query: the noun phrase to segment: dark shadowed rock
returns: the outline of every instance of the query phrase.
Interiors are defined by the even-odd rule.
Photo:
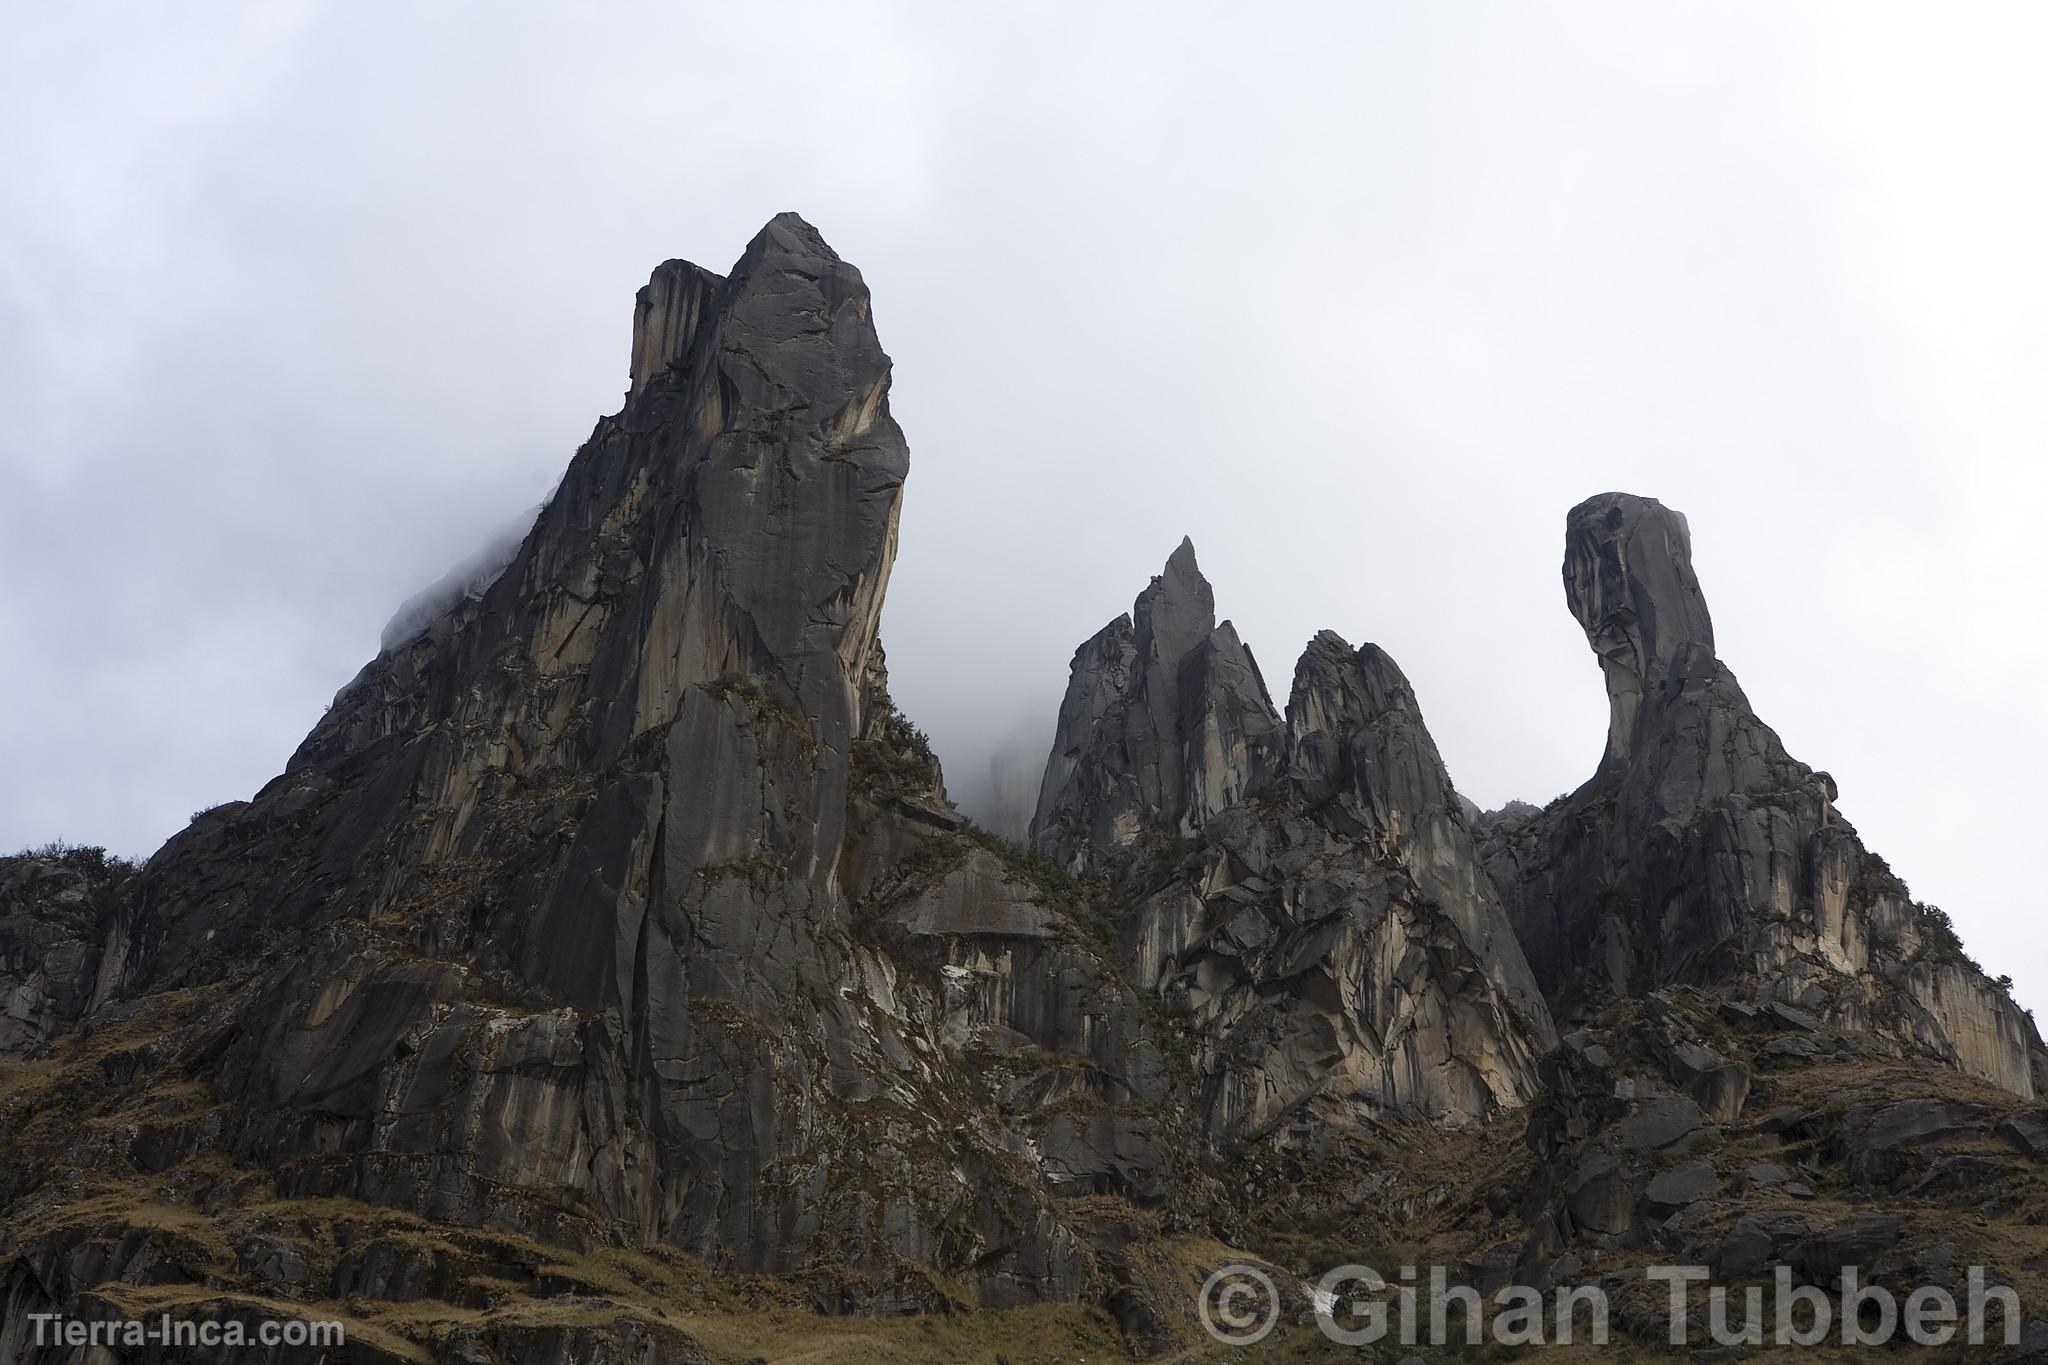
[[[1850,1172],[1858,1180],[1877,1185],[1887,1185],[1926,1162],[1929,1153],[1951,1143],[1976,1141],[1988,1134],[1999,1116],[1984,1106],[1954,1103],[1928,1098],[1915,1098],[1881,1106],[1866,1103],[1854,1105],[1844,1114],[1842,1140]]]
[[[1485,856],[1540,983],[1556,1003],[1639,993],[1676,981],[1746,984],[1758,1005],[1729,1004],[1765,1027],[1815,1033],[1827,1025],[1941,1059],[2022,1095],[2030,1095],[2038,1035],[2007,994],[1967,960],[1940,913],[1919,906],[1836,810],[1834,781],[1789,757],[1715,652],[1712,623],[1692,563],[1686,518],[1650,499],[1612,492],[1585,501],[1568,516],[1564,579],[1567,600],[1601,666],[1611,709],[1607,745],[1596,774],[1583,788],[1543,812],[1500,813],[1483,823]],[[1817,1056],[1818,1043],[1767,1044],[1767,1061]]]
[[[1010,1358],[1176,1357],[1206,1349],[1189,1282],[1269,1245],[1285,1316],[1311,1332],[1304,1265],[1341,1248],[1432,1246],[1474,1284],[1601,1282],[1647,1342],[1665,1326],[1631,1300],[1644,1263],[1709,1261],[1725,1283],[1785,1265],[1823,1282],[1845,1264],[1940,1285],[2048,1223],[2048,1122],[2030,1095],[2048,1066],[2030,1025],[1838,816],[1833,781],[1789,758],[1719,660],[1683,517],[1647,499],[1605,494],[1570,514],[1565,589],[1605,677],[1611,727],[1594,779],[1567,799],[1483,815],[1454,789],[1407,678],[1385,652],[1319,633],[1298,659],[1283,713],[1183,541],[1132,607],[1076,651],[1027,849],[965,820],[924,735],[893,706],[879,631],[908,459],[864,282],[807,223],[778,216],[725,275],[670,260],[637,296],[622,409],[599,422],[546,506],[400,609],[376,654],[261,793],[199,815],[141,871],[77,848],[0,859],[0,1360],[76,1364],[25,1339],[32,1313],[108,1318],[163,1301],[196,1318],[344,1311],[361,1327],[344,1358],[382,1365],[684,1365],[751,1352],[797,1357],[813,1315],[925,1316],[914,1339]],[[885,1354],[894,1338],[850,1332],[828,1347]],[[991,1328],[976,1308],[1037,1307]]]
[[[1698,1105],[1686,1097],[1675,1095],[1655,1095],[1635,1107],[1621,1126],[1621,1142],[1628,1148],[1642,1150],[1662,1149],[1683,1143],[1709,1126]]]
[[[1645,1198],[1653,1207],[1668,1211],[1678,1209],[1715,1195],[1722,1186],[1711,1162],[1704,1160],[1692,1160],[1659,1174],[1650,1181],[1645,1190]]]
[[[96,1000],[224,988],[215,1032],[168,1051],[234,1102],[220,1146],[293,1197],[344,1196],[463,1226],[506,1228],[575,1247],[670,1244],[728,1266],[792,1272],[822,1260],[854,1269],[882,1304],[901,1265],[948,1267],[995,1303],[1077,1296],[1087,1286],[1086,1254],[1054,1202],[1069,1186],[1156,1203],[1172,1193],[1163,1051],[1144,1006],[1089,950],[1087,934],[963,828],[920,735],[892,711],[877,631],[909,456],[887,402],[890,374],[861,277],[802,219],[783,214],[761,231],[728,276],[672,260],[638,297],[625,406],[600,422],[523,540],[456,591],[429,594],[255,800],[198,821],[156,856],[128,912],[72,915],[73,955],[41,948],[39,973],[14,990],[24,1033],[91,1012]],[[1148,648],[1162,658],[1197,611],[1162,591],[1148,616]],[[598,1359],[567,1336],[517,1345],[532,1358]],[[281,1253],[252,1251],[247,1273],[290,1288]],[[1066,1132],[1083,1103],[1132,1109]],[[1021,1040],[995,1068],[975,1051],[989,1037]],[[1197,695],[1228,687],[1222,660],[1189,684]]]
[[[1375,646],[1354,650],[1331,632],[1316,637],[1298,663],[1285,717],[1276,714],[1257,666],[1228,623],[1214,624],[1214,596],[1184,541],[1133,608],[1077,650],[1034,825],[1037,846],[1061,864],[1110,879],[1134,904],[1121,926],[1126,964],[1138,988],[1159,994],[1192,1031],[1209,1135],[1219,1143],[1262,1133],[1311,1103],[1464,1121],[1525,1101],[1534,1090],[1534,1057],[1551,1039],[1549,1016],[1474,848],[1464,814],[1401,671]]]
[[[56,846],[0,860],[0,1061],[20,1061],[40,1055],[49,1044],[114,997],[134,929],[133,866],[108,858],[103,849]]]
[[[1229,622],[1215,624],[1213,592],[1198,568],[1192,543],[1184,539],[1126,617],[1120,617],[1077,651],[1033,825],[1035,843],[1064,866],[1076,871],[1117,859],[1147,834],[1192,835],[1211,817],[1242,801],[1250,791],[1269,782],[1279,767],[1280,725],[1256,664]]]
[[[2037,1162],[2048,1162],[2048,1111],[2010,1116],[1999,1122],[1995,1132],[2017,1151]]]

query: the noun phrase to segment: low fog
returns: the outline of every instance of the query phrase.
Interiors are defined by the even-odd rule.
[[[72,5],[17,15],[0,63],[0,570],[0,847],[64,838],[146,855],[199,808],[248,795],[276,772],[405,601],[518,525],[625,387],[632,295],[658,261],[680,254],[722,271],[773,212],[800,211],[868,278],[913,462],[883,633],[899,705],[932,736],[956,796],[1011,831],[1031,804],[1073,648],[1128,606],[1184,534],[1277,693],[1317,629],[1383,645],[1408,672],[1455,780],[1480,805],[1547,800],[1590,776],[1603,746],[1605,697],[1558,580],[1566,509],[1608,488],[1653,495],[1687,514],[1722,653],[1794,756],[1836,775],[1844,813],[2026,1003],[2048,1003],[2034,785],[2048,758],[2042,601],[2048,202],[2035,165],[2044,19],[2031,7],[1329,4],[1276,12],[1163,6],[413,7],[312,3],[208,8]]]

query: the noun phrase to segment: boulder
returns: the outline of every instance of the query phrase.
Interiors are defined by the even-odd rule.
[[[1697,1158],[1667,1170],[1652,1179],[1645,1188],[1645,1199],[1653,1209],[1670,1212],[1713,1196],[1721,1189],[1721,1182],[1711,1162]]]
[[[1887,1104],[1861,1103],[1850,1107],[1843,1116],[1841,1138],[1849,1172],[1854,1179],[1874,1185],[1888,1185],[1926,1161],[1928,1152],[1951,1142],[1976,1140],[1989,1133],[1998,1115],[1986,1106],[1956,1103],[1930,1098],[1915,1098]]]
[[[1681,1095],[1655,1095],[1635,1107],[1621,1123],[1619,1133],[1622,1144],[1629,1149],[1646,1151],[1669,1148],[1685,1144],[1712,1130],[1706,1116],[1695,1102]]]
[[[2016,1151],[2036,1162],[2048,1161],[2048,1110],[2008,1116],[1996,1124],[1995,1133]]]

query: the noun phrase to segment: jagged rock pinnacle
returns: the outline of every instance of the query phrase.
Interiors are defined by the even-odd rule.
[[[1625,760],[1633,745],[1638,718],[1645,696],[1655,699],[1672,684],[1706,672],[1715,657],[1712,622],[1691,563],[1690,536],[1685,517],[1653,499],[1622,493],[1603,493],[1580,504],[1569,513],[1563,577],[1569,607],[1585,631],[1605,673],[1611,709],[1608,760]]]
[[[1467,1121],[1523,1101],[1535,1088],[1535,1059],[1554,1037],[1547,1010],[1478,856],[1454,792],[1401,671],[1373,645],[1356,651],[1327,631],[1303,655],[1283,722],[1255,662],[1230,622],[1215,623],[1213,594],[1185,540],[1133,607],[1077,651],[1033,830],[1038,847],[1073,870],[1102,873],[1141,897],[1124,932],[1139,986],[1186,1005],[1207,1094],[1203,1120],[1215,1141],[1233,1141],[1319,1093],[1432,1118]]]
[[[1793,758],[1751,707],[1732,671],[1716,656],[1711,618],[1693,566],[1685,517],[1650,498],[1607,492],[1569,513],[1563,574],[1567,600],[1602,665],[1611,711],[1607,748],[1595,775],[1573,795],[1547,809],[1497,813],[1483,822],[1482,848],[1532,965],[1554,1005],[1660,988],[1675,981],[1706,982],[1818,1010],[1837,1026],[1929,1052],[2021,1095],[2032,1094],[2033,1029],[2005,994],[1966,959],[1941,918],[1923,910],[1834,808],[1834,780]]]
[[[1190,833],[1206,818],[1239,799],[1277,769],[1281,724],[1256,663],[1229,621],[1216,623],[1213,591],[1199,569],[1192,541],[1184,538],[1125,615],[1077,649],[1033,825],[1034,842],[1066,867],[1078,868],[1132,847],[1146,831]]]
[[[758,233],[726,276],[677,260],[660,265],[634,305],[630,392],[620,413],[601,419],[504,571],[393,641],[341,694],[282,774],[253,800],[197,823],[158,857],[126,978],[148,989],[235,978],[248,986],[208,1065],[240,1119],[227,1140],[244,1159],[288,1163],[318,1143],[335,1191],[473,1224],[515,1190],[549,1188],[609,1229],[598,1240],[665,1241],[760,1268],[792,1267],[820,1254],[874,1266],[930,1253],[918,1230],[948,1216],[1002,1230],[1016,1260],[987,1273],[992,1292],[1021,1277],[1035,1294],[1072,1294],[1077,1254],[1038,1185],[994,1175],[992,1148],[935,1116],[906,1115],[944,1160],[914,1170],[861,1118],[858,1101],[909,1093],[913,1049],[948,1026],[863,983],[900,981],[849,934],[854,900],[936,868],[948,874],[902,907],[901,934],[1049,938],[1058,924],[986,854],[970,866],[934,760],[889,704],[878,630],[909,452],[886,404],[890,375],[860,275],[796,215],[780,215]],[[937,1199],[956,1214],[913,1214],[886,1233],[821,1183],[830,1168],[835,1190],[875,1191],[903,1210]],[[1036,987],[1019,989],[1049,1051],[1085,1050],[1078,1012],[1042,1011]],[[1157,1059],[1132,1028],[1095,1029],[1104,1075]],[[1145,1017],[1107,987],[1075,996],[1091,1021]],[[1034,969],[1083,982],[1071,949],[1049,944]],[[923,956],[917,1001],[946,999],[936,960]],[[270,934],[295,947],[274,963],[249,955]],[[1067,1149],[1041,1131],[1003,1148]],[[764,1180],[763,1172],[801,1168],[821,1182]],[[921,1085],[957,1083],[922,1062]]]

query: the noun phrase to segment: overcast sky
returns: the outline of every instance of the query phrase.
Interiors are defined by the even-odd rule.
[[[1072,647],[1126,607],[1184,533],[1278,693],[1316,629],[1383,644],[1409,672],[1458,786],[1483,805],[1550,798],[1589,777],[1603,747],[1605,696],[1558,581],[1565,510],[1608,488],[1656,496],[1687,513],[1723,654],[1794,755],[1837,775],[1845,814],[2027,1004],[2048,1005],[2040,862],[2048,413],[2048,189],[2041,174],[2048,31],[2039,7],[1603,4],[434,6],[265,2],[239,7],[65,4],[12,13],[0,73],[0,847],[63,837],[145,855],[198,808],[254,792],[367,657],[392,609],[549,489],[596,416],[620,405],[633,291],[664,257],[725,268],[773,212],[797,209],[867,275],[914,461],[884,632],[900,704],[933,734],[956,790],[981,790],[993,751],[1045,751]]]

